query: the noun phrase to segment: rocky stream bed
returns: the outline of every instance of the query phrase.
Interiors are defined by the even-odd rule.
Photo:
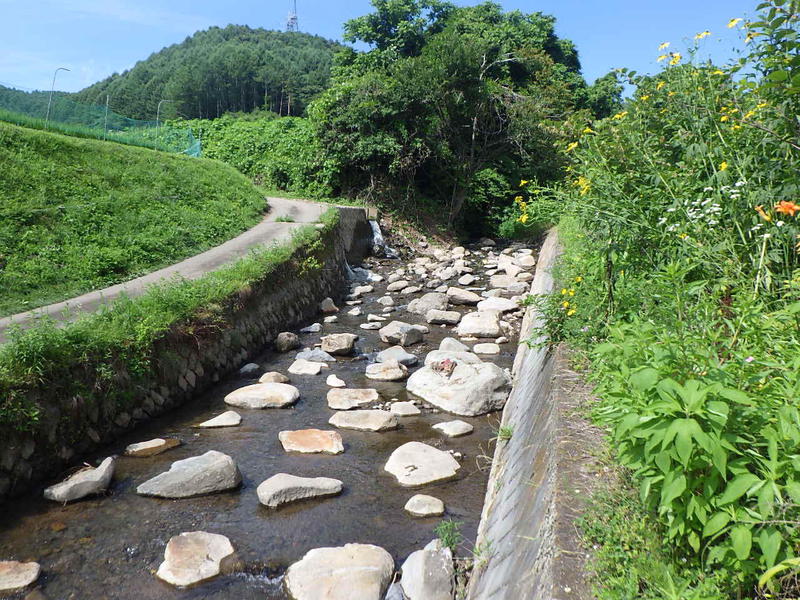
[[[355,278],[341,298],[323,300],[318,321],[282,334],[252,362],[188,405],[152,421],[90,460],[90,467],[46,488],[43,496],[6,503],[0,513],[0,596],[35,600],[100,599],[117,600],[213,599],[380,600],[443,600],[454,597],[453,556],[435,540],[434,528],[443,518],[458,521],[465,540],[455,554],[468,556],[478,525],[503,404],[509,392],[522,308],[519,303],[529,288],[535,262],[533,250],[514,247],[501,250],[488,240],[471,248],[439,249],[408,260],[370,258],[352,272]]]

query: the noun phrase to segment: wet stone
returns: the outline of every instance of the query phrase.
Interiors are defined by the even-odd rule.
[[[259,378],[259,383],[287,383],[291,380],[280,372],[275,371],[271,371],[264,374]]]
[[[404,507],[407,512],[416,517],[426,517],[443,515],[445,511],[445,504],[439,499],[430,495],[418,494],[410,498]]]
[[[447,421],[449,422],[438,423],[432,426],[435,430],[439,431],[448,437],[458,437],[466,435],[473,432],[474,428],[472,425],[461,420]]]
[[[327,377],[326,382],[327,385],[334,388],[342,388],[346,387],[346,383],[336,375],[332,374]]]
[[[236,407],[252,409],[279,408],[290,406],[299,399],[299,390],[293,386],[281,383],[260,383],[237,389],[224,398],[225,403]]]
[[[131,444],[125,448],[124,455],[134,457],[145,457],[154,456],[181,445],[181,440],[174,438],[156,438],[148,441]]]
[[[136,490],[139,495],[167,498],[188,498],[228,490],[238,487],[241,482],[241,475],[236,464],[230,456],[213,450],[202,455],[173,462],[169,470],[139,485]]]
[[[452,478],[460,468],[460,464],[448,453],[421,442],[408,442],[395,450],[391,455],[384,468],[388,472],[394,476],[402,486],[418,486]]]
[[[367,366],[365,373],[368,379],[380,381],[398,381],[404,379],[408,376],[408,370],[404,365],[393,359],[389,359],[381,363],[375,363]]]
[[[391,404],[390,411],[391,413],[401,417],[415,416],[421,414],[420,410],[413,402],[396,402]]]
[[[329,407],[335,410],[350,410],[371,404],[379,400],[379,395],[376,389],[370,388],[362,389],[332,389],[328,391],[326,399]]]
[[[304,429],[306,430],[284,431],[280,431],[278,438],[286,452],[311,453],[338,454],[344,452],[343,442],[341,436],[338,432],[315,429]]]
[[[159,567],[156,573],[157,577],[175,586],[183,587],[193,585],[217,576],[226,570],[226,563],[230,564],[234,555],[234,549],[228,538],[222,535],[199,531],[182,533],[171,538],[167,544],[164,555],[164,560]]]
[[[284,504],[306,499],[337,495],[342,491],[343,484],[340,480],[324,477],[317,477],[313,478],[301,477],[284,473],[279,473],[262,482],[257,489],[257,493],[260,503],[270,508],[275,508]]]
[[[415,355],[408,352],[401,346],[397,345],[377,353],[376,358],[376,362],[385,362],[390,360],[394,360],[405,366],[411,366],[415,365],[419,362],[419,358]]]
[[[278,334],[274,343],[275,348],[278,352],[285,353],[300,347],[299,337],[295,334],[291,332],[282,332]]]
[[[238,426],[241,422],[242,419],[240,415],[234,411],[227,411],[218,416],[194,426],[200,428],[214,428]]]
[[[338,428],[372,432],[380,432],[395,429],[399,426],[395,415],[388,411],[380,410],[353,410],[338,412],[333,415],[329,421],[330,424]]]
[[[107,489],[113,477],[115,466],[115,457],[108,457],[96,468],[89,467],[75,473],[62,482],[49,487],[44,490],[44,497],[49,500],[65,503],[81,499],[87,496],[101,494]]]
[[[0,593],[13,593],[24,589],[35,582],[38,578],[41,572],[41,566],[36,562],[0,561]]]
[[[304,359],[297,359],[290,366],[288,370],[290,374],[299,375],[319,375],[322,370],[329,367],[325,363],[309,361]]]

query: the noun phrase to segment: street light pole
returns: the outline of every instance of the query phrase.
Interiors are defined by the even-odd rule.
[[[49,121],[49,117],[54,89],[57,72],[61,70],[70,71],[70,69],[62,67],[60,67],[55,70],[50,91],[47,109],[45,125],[46,130]]]

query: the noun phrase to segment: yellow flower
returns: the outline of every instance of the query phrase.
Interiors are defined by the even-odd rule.
[[[573,316],[576,312],[576,310],[575,309],[571,309],[567,312],[567,316]]]
[[[742,21],[742,18],[732,18],[728,23],[726,27],[731,28],[735,27],[738,23]]]
[[[523,197],[521,196],[516,196],[513,201],[519,204],[523,203]]]
[[[667,58],[667,56],[666,54],[662,54],[657,58],[657,62],[660,62]]]
[[[760,103],[757,106],[758,109],[762,109],[766,107],[768,104],[768,102],[764,101]]]
[[[688,236],[688,234],[684,233],[678,234],[678,236],[681,239],[686,239]]]
[[[568,291],[568,295],[571,297],[573,297],[575,294],[575,290],[573,289],[569,289]]]
[[[570,306],[570,302],[569,301],[565,301],[560,305],[564,308],[568,308]]]
[[[743,117],[743,119],[748,119],[752,117],[756,114],[754,110],[750,110],[752,111],[748,111]]]
[[[696,34],[694,39],[696,40],[700,40],[711,35],[711,32],[707,30],[703,31],[703,32]]]
[[[757,32],[748,32],[745,38],[745,43],[748,43],[761,34]]]
[[[523,187],[529,183],[529,181],[527,180],[521,180],[520,183],[520,187]]]
[[[661,90],[666,84],[667,83],[663,81],[659,81],[656,87],[656,90]]]
[[[664,42],[659,45],[658,50],[663,50],[669,47],[670,43],[671,42]]]
[[[647,101],[650,97],[650,95],[644,95],[640,97],[641,102],[642,101]]]
[[[742,126],[737,124],[733,124],[731,128],[733,130],[738,130],[742,128]]]
[[[729,115],[723,115],[720,119],[721,122],[727,122],[729,119],[730,118]]]
[[[582,276],[579,276],[574,279],[574,281],[577,283],[579,283],[583,281],[583,280]]]
[[[672,96],[676,95],[676,92],[672,91],[668,92],[668,97],[672,97]]]
[[[588,126],[584,129],[583,129],[582,133],[587,134],[592,134],[597,133],[589,127]]]
[[[729,165],[728,165],[727,161],[722,161],[724,162],[720,163],[719,168],[720,171],[725,171],[727,170]]]
[[[566,146],[566,152],[570,152],[579,146],[578,142],[572,142]]]
[[[577,180],[573,182],[573,186],[580,188],[579,191],[580,196],[585,196],[589,192],[591,188],[591,184],[589,180],[583,176],[579,176]]]
[[[670,54],[671,58],[669,62],[669,65],[673,66],[678,64],[683,56],[678,52],[674,52]]]
[[[616,114],[611,118],[614,120],[622,120],[628,113],[627,111],[623,111]]]
[[[529,215],[526,213],[523,213],[519,219],[519,222],[523,223],[523,224],[527,222],[529,219]]]
[[[714,75],[725,75],[725,73],[721,70],[718,69],[714,71],[711,73]]]
[[[566,295],[568,292],[569,291],[565,288],[564,287],[561,291],[561,295]]]

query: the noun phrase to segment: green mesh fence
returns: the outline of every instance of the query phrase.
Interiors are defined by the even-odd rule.
[[[70,135],[112,141],[198,157],[201,155],[201,144],[188,127],[177,127],[169,123],[131,119],[114,112],[103,105],[93,105],[76,102],[63,92],[54,92],[48,113],[49,92],[24,90],[0,83],[0,120],[32,128],[55,131]]]

